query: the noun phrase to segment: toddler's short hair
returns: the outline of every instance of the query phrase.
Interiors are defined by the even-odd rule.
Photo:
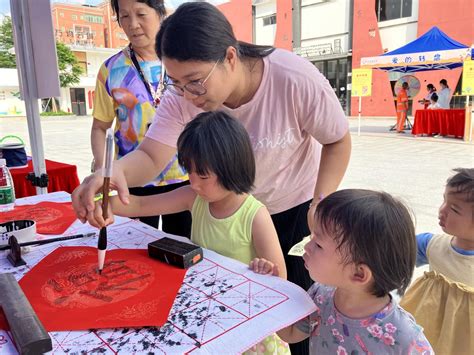
[[[370,268],[374,279],[371,292],[378,297],[383,297],[391,291],[396,289],[401,296],[409,284],[415,267],[417,248],[414,224],[410,212],[404,204],[387,193],[360,189],[348,189],[335,192],[323,199],[318,205],[315,215],[316,221],[328,235],[333,235],[340,251],[346,263],[365,264]]]
[[[462,168],[452,169],[457,173],[451,177],[447,181],[447,186],[456,190],[456,194],[464,194],[466,202],[470,203],[474,203],[474,169]]]

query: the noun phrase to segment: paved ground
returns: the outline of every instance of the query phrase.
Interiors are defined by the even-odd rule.
[[[474,167],[474,144],[466,143],[458,139],[436,138],[417,138],[408,133],[404,135],[387,132],[394,120],[378,119],[362,119],[361,136],[357,135],[357,119],[350,119],[353,142],[353,151],[351,161],[342,186],[346,188],[352,187],[367,188],[387,191],[405,200],[413,210],[416,216],[417,231],[440,231],[437,221],[437,209],[441,202],[445,182],[454,167]],[[41,118],[45,154],[46,158],[78,165],[79,176],[81,180],[89,174],[90,164],[92,157],[89,138],[90,134],[91,117],[68,117],[64,118]],[[0,118],[0,137],[7,134],[19,135],[29,142],[26,119],[22,118]]]

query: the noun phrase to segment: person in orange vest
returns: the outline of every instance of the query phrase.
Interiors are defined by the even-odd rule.
[[[408,92],[409,86],[407,82],[402,83],[402,88],[399,92],[397,96],[397,104],[396,108],[397,114],[397,123],[396,128],[398,133],[405,133],[404,131],[404,127],[407,115],[408,107]]]

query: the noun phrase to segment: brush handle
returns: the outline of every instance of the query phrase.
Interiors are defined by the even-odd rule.
[[[108,212],[109,194],[110,178],[108,177],[104,177],[103,189],[102,191],[103,195],[102,204],[102,217],[103,217],[105,221],[108,217]],[[105,250],[107,247],[107,231],[106,227],[102,227],[99,232],[98,247],[99,250]]]
[[[104,178],[102,193],[103,197],[102,202],[102,216],[105,221],[108,217],[109,187],[110,185],[110,178],[112,175],[112,168],[114,145],[113,128],[109,128],[106,133],[106,142],[103,174]],[[99,232],[98,245],[98,270],[100,274],[104,265],[105,259],[105,255],[107,247],[107,231],[106,227],[102,227]]]
[[[69,240],[82,238],[87,237],[91,237],[95,235],[95,233],[89,233],[85,234],[82,234],[67,236],[60,237],[33,241],[22,243],[19,244],[20,247],[33,246],[47,244],[60,241],[65,241]],[[10,245],[0,246],[0,251],[7,250],[11,248]]]
[[[102,191],[103,196],[102,203],[102,215],[105,221],[106,218],[107,220],[108,214],[109,194],[110,180],[110,178],[108,177],[104,177],[104,179]]]

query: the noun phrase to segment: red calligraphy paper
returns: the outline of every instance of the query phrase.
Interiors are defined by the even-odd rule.
[[[12,211],[0,213],[0,223],[16,220],[31,219],[36,221],[37,226],[36,227],[38,233],[43,234],[63,234],[76,219],[77,218],[70,202],[66,203],[45,202],[41,202],[33,205],[26,205],[16,206]]]
[[[161,326],[166,322],[175,298],[181,286],[186,271],[150,258],[145,250],[116,249],[107,252],[105,265],[101,275],[97,274],[97,249],[92,247],[60,247],[47,256],[20,280],[20,285],[45,328],[49,331],[80,330],[100,328]]]

